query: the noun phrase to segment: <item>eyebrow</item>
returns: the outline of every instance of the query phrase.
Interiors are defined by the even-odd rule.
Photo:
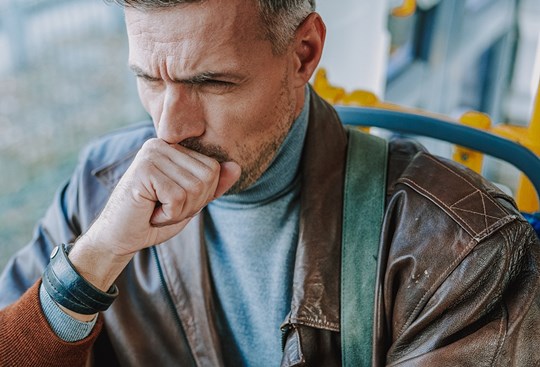
[[[151,80],[158,80],[159,78],[154,77],[150,75],[150,74],[146,72],[141,68],[136,65],[132,64],[130,64],[129,67],[136,76]]]
[[[205,71],[186,78],[178,79],[173,79],[173,82],[193,85],[200,84],[204,83],[211,80],[220,79],[226,79],[236,81],[240,81],[246,78],[238,74],[229,72],[221,72]],[[155,81],[162,79],[151,75],[138,66],[130,63],[129,67],[134,73],[136,76]]]

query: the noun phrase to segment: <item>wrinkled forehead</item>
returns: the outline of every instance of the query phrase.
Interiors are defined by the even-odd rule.
[[[130,40],[141,39],[160,44],[174,43],[186,40],[214,44],[221,42],[234,43],[244,42],[256,39],[262,39],[264,34],[259,15],[255,2],[251,0],[209,0],[184,4],[166,8],[146,10],[142,10],[131,8],[126,8],[125,12],[127,29]]]
[[[162,77],[166,74],[173,79],[179,80],[203,72],[229,71],[251,73],[256,72],[272,55],[272,43],[264,37],[257,7],[253,0],[207,0],[202,2],[185,4],[173,7],[154,10],[125,9],[129,46],[129,64],[137,67],[154,77]]]

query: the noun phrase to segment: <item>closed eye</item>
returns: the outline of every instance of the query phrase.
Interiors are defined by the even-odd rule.
[[[156,78],[146,75],[142,74],[141,76],[140,74],[135,76],[137,76],[137,78],[144,80],[144,81],[153,83],[160,82],[161,80],[160,78]]]
[[[196,77],[180,81],[183,83],[188,85],[197,86],[231,86],[235,84],[233,83],[225,80],[219,79],[215,79],[204,76],[198,76]]]
[[[233,86],[234,84],[234,83],[226,81],[220,80],[207,80],[200,83],[204,85],[219,86],[225,87],[226,86]]]
[[[220,94],[228,92],[236,86],[236,83],[231,82],[217,79],[206,79],[202,80],[196,80],[184,81],[183,83],[193,88],[207,91],[211,93],[216,93]]]

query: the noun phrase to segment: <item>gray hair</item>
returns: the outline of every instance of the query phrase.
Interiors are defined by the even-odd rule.
[[[280,54],[284,52],[291,41],[297,28],[309,14],[315,10],[315,0],[251,0],[256,1],[264,28],[265,37],[272,43],[273,50],[275,54]],[[104,0],[127,7],[131,7],[146,10],[173,7],[181,4],[192,3],[197,3],[205,0]]]

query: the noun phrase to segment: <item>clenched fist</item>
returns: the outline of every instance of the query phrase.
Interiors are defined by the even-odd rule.
[[[202,210],[209,202],[222,195],[239,179],[241,171],[240,166],[233,162],[220,163],[211,158],[177,144],[169,144],[159,138],[149,140],[144,144],[131,165],[117,185],[104,209],[88,231],[79,239],[70,254],[70,259],[79,272],[89,281],[102,290],[108,289],[136,252],[144,248],[166,241],[181,231],[193,216]]]

